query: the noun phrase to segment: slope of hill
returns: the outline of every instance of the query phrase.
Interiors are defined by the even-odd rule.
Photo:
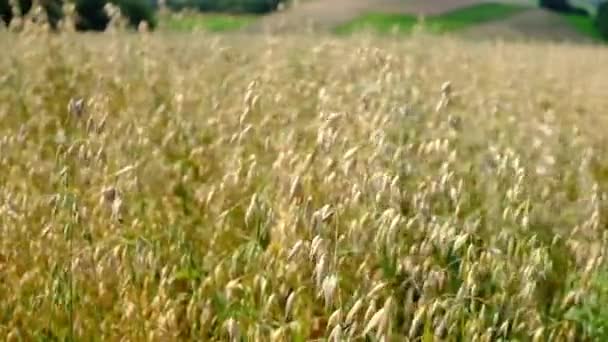
[[[461,32],[463,36],[476,39],[491,38],[514,39],[562,41],[574,41],[584,43],[594,42],[591,34],[587,35],[580,31],[575,26],[568,23],[567,19],[557,14],[541,9],[533,9],[524,13],[502,20],[486,23],[472,27]]]
[[[322,0],[312,0],[279,13],[273,14],[253,24],[247,30],[255,32],[285,33],[310,30],[315,31],[326,31],[352,21],[368,13],[404,14],[418,16],[436,16],[445,14],[449,12],[484,3],[500,3],[530,6],[530,13],[523,13],[507,20],[497,20],[491,23],[484,23],[478,28],[473,27],[463,32],[467,37],[488,38],[528,37],[534,39],[563,39],[579,41],[587,41],[586,36],[572,27],[567,20],[544,10],[536,8],[532,0],[502,0],[492,1],[470,0]]]

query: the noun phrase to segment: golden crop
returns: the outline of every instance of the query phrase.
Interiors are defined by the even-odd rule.
[[[60,34],[28,31],[0,35],[0,338],[11,341],[57,340],[98,341],[274,341],[345,340],[423,341],[591,340],[597,331],[574,315],[603,293],[597,279],[606,274],[608,165],[607,139],[608,50],[600,47],[534,43],[471,42],[420,34],[404,39],[359,37],[337,39],[332,37],[146,33]]]

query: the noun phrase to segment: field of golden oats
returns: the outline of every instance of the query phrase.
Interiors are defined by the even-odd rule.
[[[605,252],[608,245],[608,144],[607,48],[585,45],[474,42],[415,34],[407,39],[292,35],[283,36],[150,33],[54,34],[37,32],[0,33],[0,335],[6,341],[526,341],[600,341],[608,335],[608,272]]]

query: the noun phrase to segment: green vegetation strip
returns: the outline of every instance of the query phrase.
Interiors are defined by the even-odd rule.
[[[216,14],[173,14],[161,17],[162,26],[166,29],[172,31],[188,31],[202,30],[212,32],[221,32],[238,30],[242,28],[256,20],[256,16],[250,15],[238,15]]]
[[[425,27],[433,32],[441,33],[459,30],[471,26],[497,20],[505,19],[514,15],[530,9],[528,6],[493,3],[486,3],[462,8],[441,15],[429,17],[425,19]],[[416,25],[419,21],[418,17],[410,15],[369,13],[353,21],[341,26],[336,29],[337,33],[345,34],[350,33],[364,29],[370,29],[377,32],[386,33],[395,30],[398,32],[410,32]]]
[[[595,40],[601,41],[603,39],[597,28],[596,24],[591,16],[587,16],[574,14],[563,14],[563,16],[568,23],[581,33]]]

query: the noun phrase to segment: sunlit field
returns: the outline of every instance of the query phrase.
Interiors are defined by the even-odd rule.
[[[234,31],[245,28],[246,26],[250,25],[258,19],[254,16],[242,15],[205,14],[194,13],[169,13],[160,15],[161,29],[165,31],[188,32],[202,31],[213,32],[219,32]]]
[[[510,341],[575,341],[604,340],[608,334],[608,272],[604,253],[608,244],[608,144],[607,49],[590,45],[474,42],[415,33],[405,38],[286,35],[282,36],[112,32],[98,34],[48,33],[32,28],[23,33],[0,33],[0,338],[9,341]]]

